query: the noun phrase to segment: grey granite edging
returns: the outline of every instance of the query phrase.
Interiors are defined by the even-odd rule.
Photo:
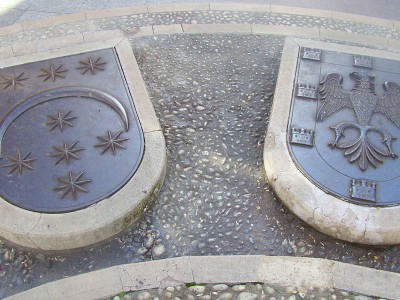
[[[237,256],[215,256],[201,257],[193,256],[174,258],[148,262],[121,265],[68,278],[45,284],[30,290],[5,298],[9,300],[18,299],[96,299],[110,297],[122,291],[134,291],[155,288],[161,288],[188,283],[225,283],[230,284],[250,282],[257,282],[304,288],[314,287],[343,289],[352,292],[364,294],[371,296],[398,299],[400,295],[400,274],[385,271],[381,271],[325,259],[315,258],[272,256],[254,255],[256,256],[241,255]]]

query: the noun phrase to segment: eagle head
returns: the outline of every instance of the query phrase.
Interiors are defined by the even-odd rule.
[[[389,93],[400,93],[400,86],[397,84],[393,82],[386,81],[383,85],[386,92]]]
[[[351,77],[356,80],[360,80],[364,78],[370,80],[368,81],[373,82],[375,80],[375,76],[374,75],[363,72],[357,72],[355,71],[350,73],[350,77]]]
[[[355,71],[350,73],[350,77],[354,79],[356,81],[356,85],[353,89],[353,90],[358,89],[368,89],[370,93],[371,93],[375,94],[375,90],[374,85],[375,76],[364,72],[355,72]]]

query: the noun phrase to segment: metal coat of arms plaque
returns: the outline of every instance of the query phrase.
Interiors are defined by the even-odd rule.
[[[400,121],[400,62],[381,58],[356,55],[316,49],[302,48],[299,54],[288,129],[287,141],[291,154],[299,168],[306,177],[325,191],[347,201],[370,206],[383,206],[400,204]]]
[[[0,194],[3,199],[22,208],[34,211],[52,213],[73,211],[90,205],[110,196],[123,186],[133,175],[140,164],[144,149],[143,134],[115,49],[106,49],[0,69]]]

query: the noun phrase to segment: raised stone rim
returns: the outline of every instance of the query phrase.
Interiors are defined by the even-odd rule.
[[[212,256],[202,257],[190,256],[166,259],[148,262],[125,264],[87,273],[48,283],[9,297],[5,300],[42,299],[105,299],[116,295],[122,291],[126,292],[180,285],[187,283],[218,283],[235,284],[252,282],[295,287],[299,289],[318,288],[335,288],[371,296],[395,299],[400,299],[400,274],[319,258],[291,257],[285,256],[240,255],[236,256]]]
[[[15,206],[4,200],[0,201],[0,235],[13,243],[26,247],[47,250],[64,250],[87,246],[107,239],[127,228],[140,217],[140,213],[148,202],[154,198],[161,186],[166,172],[166,148],[164,138],[157,118],[128,39],[121,37],[115,39],[116,35],[112,35],[113,39],[104,39],[104,35],[100,34],[100,41],[92,37],[93,43],[83,43],[77,42],[75,37],[71,40],[76,43],[69,47],[41,51],[42,43],[36,43],[25,48],[23,55],[18,56],[4,57],[1,62],[2,67],[61,56],[77,54],[82,52],[114,48],[124,69],[124,73],[144,135],[145,147],[141,163],[133,177],[117,192],[110,197],[83,209],[67,213],[49,214],[29,211]]]
[[[400,206],[382,207],[368,207],[347,202],[326,193],[308,180],[296,166],[289,152],[286,141],[287,131],[287,126],[292,98],[292,88],[295,77],[298,55],[300,47],[315,48],[326,50],[400,60],[400,55],[382,50],[378,50],[299,39],[287,38],[284,47],[267,134],[264,147],[264,166],[269,183],[282,202],[298,217],[316,229],[335,238],[363,244],[380,245],[396,244],[400,243]]]

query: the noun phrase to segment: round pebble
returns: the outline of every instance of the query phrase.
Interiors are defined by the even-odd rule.
[[[221,292],[225,291],[229,289],[229,286],[225,284],[216,284],[218,285],[213,285],[211,289],[212,291]]]
[[[189,291],[194,294],[197,295],[203,295],[206,289],[206,287],[205,286],[195,285],[197,286],[193,286],[189,287]]]
[[[160,244],[156,245],[152,250],[152,254],[154,257],[158,257],[163,255],[165,253],[165,249],[164,245]]]
[[[224,293],[220,295],[219,295],[217,299],[218,300],[232,300],[233,298],[233,294],[231,293]]]
[[[140,292],[137,297],[137,300],[151,300],[151,294],[149,292],[143,291],[145,292]]]
[[[240,293],[237,299],[238,300],[255,300],[259,297],[257,296],[259,295],[251,293],[247,292],[244,292]]]
[[[232,288],[233,291],[238,292],[244,291],[246,288],[246,286],[244,285],[234,285]]]

